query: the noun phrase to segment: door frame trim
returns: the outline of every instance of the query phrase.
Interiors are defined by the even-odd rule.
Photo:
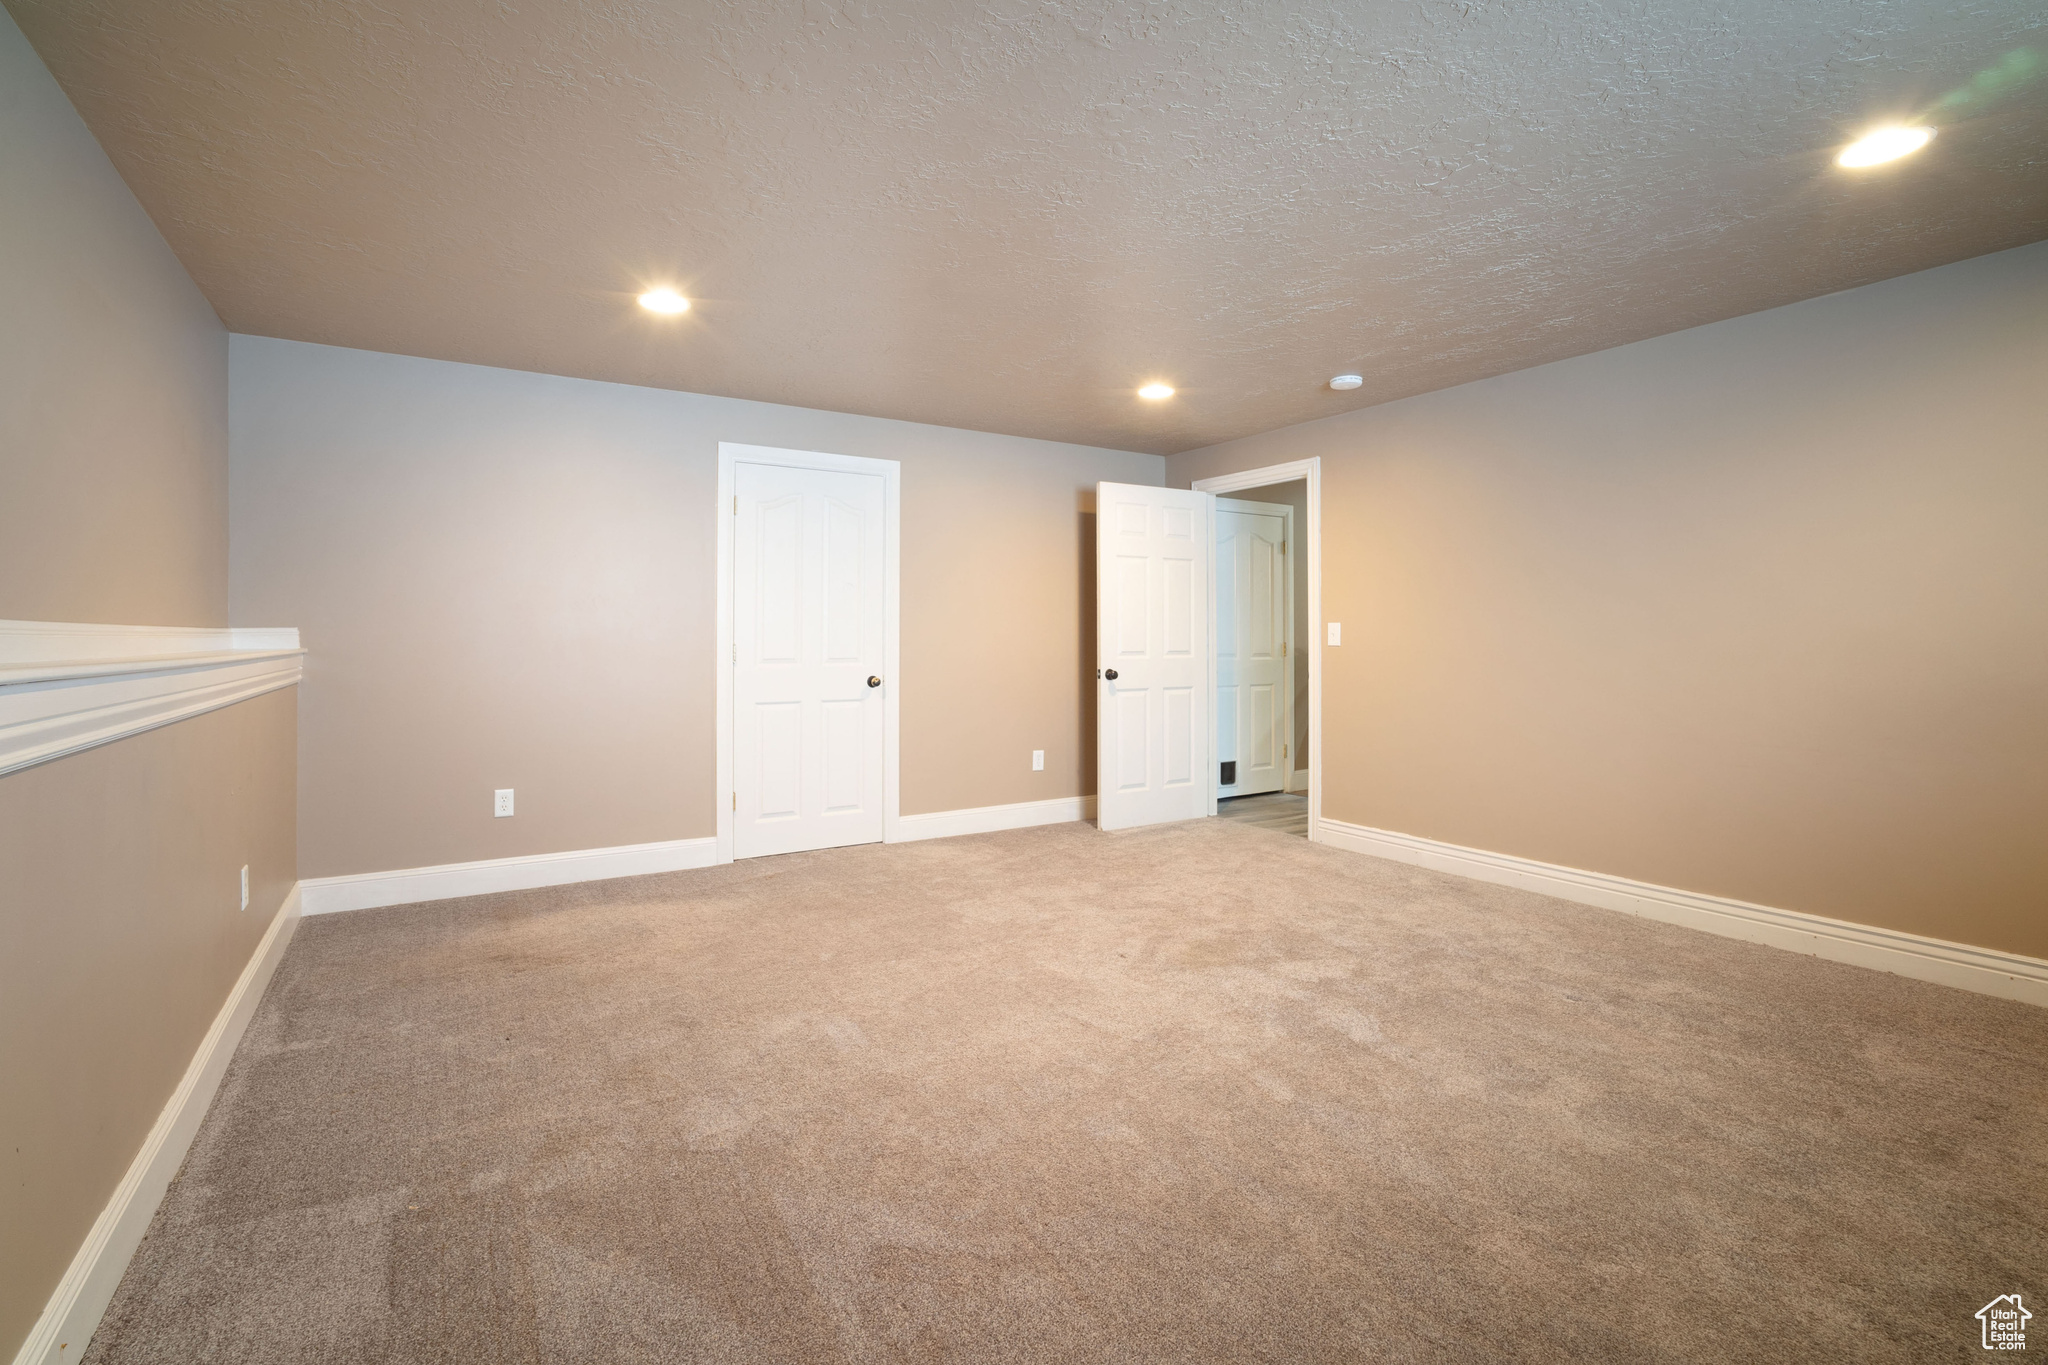
[[[1306,525],[1303,535],[1306,553],[1309,688],[1308,711],[1309,743],[1308,838],[1321,843],[1322,778],[1322,675],[1324,635],[1321,596],[1321,482],[1320,457],[1311,458],[1194,480],[1190,486],[1194,491],[1225,494],[1301,479],[1306,483]],[[1215,643],[1213,622],[1216,600],[1212,552],[1210,607],[1212,618],[1210,664],[1212,681],[1209,724],[1212,735],[1215,730]],[[1210,764],[1210,813],[1214,815],[1218,774],[1215,763]]]
[[[824,471],[881,475],[884,486],[884,760],[883,843],[900,841],[900,461],[787,449],[720,441],[716,500],[716,792],[725,794],[717,805],[715,864],[734,862],[733,652],[736,579],[733,515],[736,464],[745,463]]]

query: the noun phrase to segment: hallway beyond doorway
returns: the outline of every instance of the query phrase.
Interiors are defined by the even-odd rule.
[[[1304,795],[1282,793],[1266,793],[1256,795],[1218,800],[1217,818],[1274,830],[1306,839],[1308,834],[1308,801]]]

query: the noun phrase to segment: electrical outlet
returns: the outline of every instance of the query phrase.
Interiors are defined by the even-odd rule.
[[[494,817],[509,817],[514,815],[514,789],[497,789],[494,794]]]
[[[1032,755],[1032,771],[1043,771],[1045,766],[1045,755],[1043,750],[1033,750]]]
[[[240,870],[240,909],[246,911],[249,905],[250,895],[249,869],[247,865],[243,865]]]
[[[1336,622],[1328,622],[1327,627],[1327,645],[1332,646],[1341,646],[1341,624]]]

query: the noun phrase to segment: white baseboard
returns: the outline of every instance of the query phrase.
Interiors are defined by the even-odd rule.
[[[1304,769],[1290,769],[1286,776],[1284,789],[1287,793],[1298,794],[1307,794],[1310,787],[1310,772]]]
[[[1096,800],[1092,795],[900,816],[894,842],[904,842],[1094,819]]]
[[[709,837],[614,847],[569,851],[435,866],[306,879],[300,883],[304,915],[322,914],[706,867],[716,862],[716,838]]]
[[[714,866],[717,861],[715,836],[695,839],[555,853],[301,880],[302,914],[315,915]],[[899,817],[895,841],[902,842],[1093,818],[1094,797],[1075,797]]]
[[[1327,819],[1320,821],[1320,841],[1341,848],[1735,938],[2048,1008],[2048,961],[2015,954],[1566,867]]]
[[[296,886],[285,899],[232,989],[142,1146],[53,1293],[46,1308],[15,1357],[15,1365],[68,1365],[82,1356],[171,1181],[182,1164],[228,1064],[290,940],[302,909]]]

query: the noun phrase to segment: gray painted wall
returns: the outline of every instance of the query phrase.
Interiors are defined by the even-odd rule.
[[[0,282],[0,618],[163,625],[219,625],[227,622],[226,496],[226,331],[13,22],[0,11]]]
[[[12,1357],[110,1197],[294,880],[293,691],[286,690],[0,778],[0,1186],[0,1358]],[[6,13],[0,12],[0,598],[0,618],[194,626],[227,622],[227,334]],[[251,867],[251,910],[240,911],[240,867]]]
[[[1344,623],[1344,645],[1325,653],[1323,812],[1338,820],[1781,907],[2048,958],[2048,365],[2048,244],[2041,244],[1170,458],[1171,483],[1317,455],[1323,460],[1324,618]]]
[[[734,400],[236,335],[232,351],[233,597],[237,619],[297,624],[311,653],[301,691],[300,848],[304,875],[323,876],[711,835],[715,830],[715,483],[720,440],[902,461],[902,797],[904,814],[1072,796],[1093,790],[1093,489],[1098,480],[1159,484],[1161,457]],[[518,792],[515,817],[493,819],[490,793],[505,786]],[[1047,750],[1046,770],[1030,771],[1031,750]]]

